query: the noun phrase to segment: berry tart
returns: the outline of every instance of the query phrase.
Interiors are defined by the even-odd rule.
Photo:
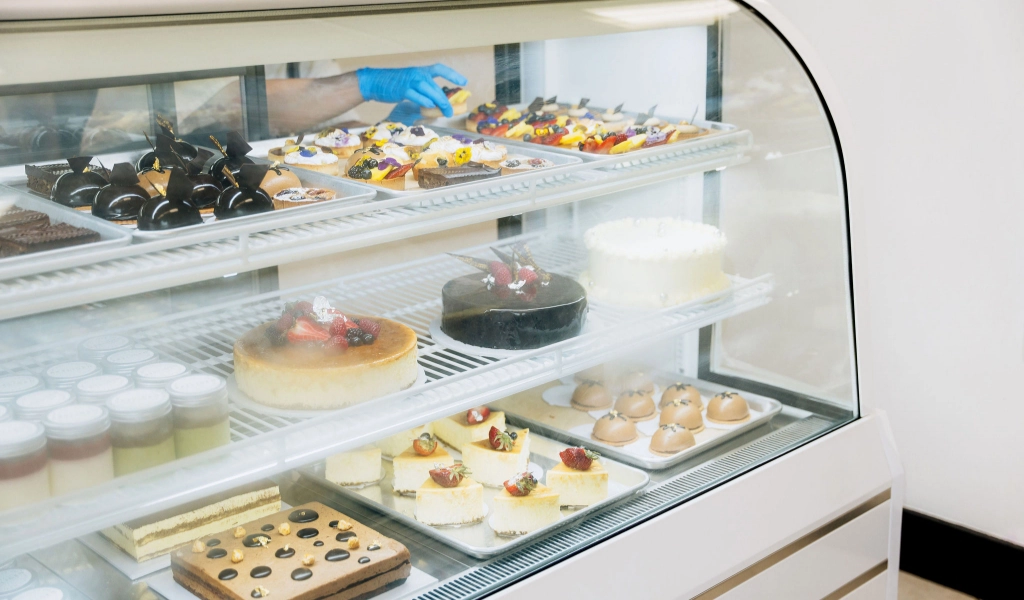
[[[377,124],[366,129],[360,136],[361,141],[364,148],[374,145],[379,145],[391,141],[393,136],[405,130],[406,126],[401,123],[384,121]]]
[[[402,494],[415,494],[416,490],[430,477],[429,472],[437,464],[448,464],[452,463],[452,458],[433,436],[428,433],[424,433],[413,441],[410,447],[393,459],[393,465],[394,477],[392,487],[395,493]]]
[[[292,167],[311,170],[329,175],[338,175],[339,171],[339,159],[337,155],[330,151],[326,151],[317,146],[301,146],[296,150],[285,154],[284,159],[285,164]]]
[[[511,247],[511,255],[492,248],[499,260],[487,262],[467,256],[451,255],[486,274],[470,274],[449,281],[442,287],[442,304],[441,331],[456,341],[477,347],[510,350],[518,350],[538,348],[577,336],[583,329],[587,313],[587,297],[584,288],[573,279],[540,269],[526,244],[518,243]]]
[[[539,483],[530,472],[521,472],[506,480],[502,485],[503,489],[495,496],[492,502],[493,515],[490,519],[490,524],[495,533],[502,536],[515,536],[530,533],[558,521],[561,517],[559,493],[552,489]]]
[[[529,463],[529,429],[507,432],[492,426],[488,434],[488,439],[470,443],[462,447],[463,462],[473,473],[477,481],[484,485],[492,487],[501,487],[504,481],[518,473],[526,470]]]
[[[435,526],[460,525],[478,522],[483,519],[485,512],[482,486],[466,476],[472,473],[461,462],[448,466],[439,465],[429,470],[429,477],[416,489],[415,518],[425,524]]]
[[[505,414],[501,411],[491,411],[487,406],[482,406],[433,422],[433,430],[437,437],[449,446],[461,452],[464,446],[474,442],[488,439],[490,428],[495,427],[501,430],[505,430]]]
[[[396,143],[387,142],[381,145],[372,145],[354,152],[343,167],[344,171],[343,175],[347,178],[395,190],[404,190],[414,188],[416,184],[413,169],[416,163],[411,157],[406,148]]]
[[[561,506],[590,506],[607,498],[609,475],[598,459],[600,455],[593,451],[580,447],[572,447],[559,452],[561,462],[547,471],[546,482],[551,489],[559,494]]]
[[[522,120],[523,116],[521,112],[516,109],[493,103],[482,104],[469,114],[465,122],[465,127],[468,131],[498,137],[504,137],[510,126]]]
[[[707,406],[707,417],[709,422],[729,425],[743,423],[750,419],[749,405],[742,396],[734,392],[724,392],[712,397]]]
[[[417,352],[417,337],[414,331],[404,325],[388,319],[347,315],[332,307],[324,297],[317,297],[312,303],[304,301],[287,304],[278,320],[262,324],[243,335],[234,346],[234,373],[239,390],[257,403],[284,409],[336,409],[373,399],[408,388],[415,383],[418,375]]]
[[[344,486],[351,486],[375,483],[381,480],[381,450],[375,446],[367,446],[356,450],[328,456],[326,460],[325,478],[334,483]]]
[[[472,93],[460,87],[448,87],[446,86],[442,88],[453,110],[453,115],[465,114],[468,111],[466,102]],[[424,118],[439,118],[444,116],[441,110],[435,107],[424,107],[419,110]]]

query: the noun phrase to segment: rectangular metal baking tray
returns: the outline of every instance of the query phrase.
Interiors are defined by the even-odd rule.
[[[637,451],[641,445],[646,448],[651,438],[642,433],[630,452],[630,446],[618,447],[602,443],[578,432],[585,427],[581,425],[558,427],[560,410],[551,410],[542,421],[536,417],[536,408],[533,415],[523,414],[529,408],[521,404],[519,411],[511,398],[488,404],[493,408],[503,410],[509,423],[562,440],[566,440],[599,451],[602,455],[614,458],[628,464],[651,470],[666,469],[702,453],[709,451],[746,432],[767,422],[782,410],[782,405],[778,400],[743,391],[742,395],[755,413],[750,420],[742,424],[725,429],[712,428],[705,422],[705,429],[695,435],[696,445],[671,456],[665,457]],[[706,405],[711,396],[726,391],[735,391],[733,388],[692,378],[655,373],[651,378],[661,390],[675,382],[683,382],[694,386],[700,391]],[[529,401],[535,406],[547,405],[541,397],[544,389],[535,388],[537,399]],[[567,408],[571,413],[560,412],[562,416],[587,414],[571,408]],[[571,377],[558,384],[575,387]],[[524,394],[517,394],[514,398],[521,402]],[[657,423],[657,418],[650,422]]]
[[[391,486],[393,478],[392,462],[383,460],[385,476],[379,484],[358,488],[348,488],[328,481],[324,476],[325,464],[321,462],[301,470],[302,475],[326,487],[390,517],[468,555],[483,559],[504,553],[528,543],[550,532],[563,527],[578,519],[631,496],[643,489],[649,481],[649,476],[642,471],[603,457],[601,462],[609,473],[609,497],[597,504],[576,510],[562,508],[562,520],[529,534],[510,538],[497,536],[487,523],[487,516],[483,522],[455,527],[434,527],[423,524],[414,518],[415,497],[394,495]],[[531,453],[530,461],[545,471],[559,463],[558,452],[568,446],[536,434],[531,428]],[[499,493],[500,489],[484,486],[484,502],[489,505],[490,499]],[[459,457],[459,452],[453,452],[453,457]]]
[[[93,251],[125,246],[131,242],[131,234],[122,227],[95,217],[88,213],[75,210],[55,203],[49,200],[41,200],[26,192],[4,185],[0,185],[0,207],[11,203],[19,208],[37,211],[48,215],[51,222],[64,223],[98,232],[101,238],[97,242],[0,259],[0,279],[19,276],[25,272],[25,267],[30,266],[36,271],[46,271],[52,263],[62,268],[69,268],[92,262],[90,255]]]
[[[456,131],[468,135],[473,135],[519,147],[540,147],[553,153],[580,157],[593,168],[610,169],[625,168],[692,153],[710,148],[733,144],[748,146],[752,145],[752,134],[731,124],[697,119],[693,121],[694,125],[711,130],[711,134],[675,143],[643,149],[617,155],[603,155],[587,153],[568,147],[540,146],[519,140],[484,135],[470,132],[464,128],[467,115],[460,115],[456,117],[422,120],[423,124],[438,131]],[[666,121],[679,122],[680,118],[661,115],[654,115]],[[526,111],[527,104],[518,104],[510,107]],[[622,114],[635,117],[638,113],[626,111]]]

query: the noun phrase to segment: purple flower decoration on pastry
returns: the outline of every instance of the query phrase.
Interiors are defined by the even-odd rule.
[[[400,168],[401,166],[397,160],[392,157],[388,157],[383,160],[378,162],[378,169],[383,171],[389,166],[396,168]]]
[[[468,144],[472,141],[470,137],[460,134],[452,134],[452,138],[458,141],[463,144]]]

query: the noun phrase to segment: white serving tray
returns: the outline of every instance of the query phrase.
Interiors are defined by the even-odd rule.
[[[379,484],[355,489],[329,482],[324,476],[325,464],[319,463],[301,470],[301,474],[317,483],[382,513],[470,556],[486,558],[507,552],[528,543],[548,533],[638,492],[649,482],[649,476],[640,470],[603,457],[601,462],[609,474],[609,496],[600,503],[584,508],[561,508],[562,519],[537,531],[516,537],[498,536],[488,524],[489,517],[478,523],[448,527],[433,527],[420,522],[414,517],[415,497],[395,494],[391,486],[393,481],[393,467],[391,461],[383,461],[386,476]],[[567,446],[539,435],[530,429],[530,470],[542,483],[547,480],[542,475],[550,468],[561,462],[557,454]],[[484,486],[485,514],[489,514],[491,500],[502,490]],[[448,448],[454,460],[461,460],[461,453]]]

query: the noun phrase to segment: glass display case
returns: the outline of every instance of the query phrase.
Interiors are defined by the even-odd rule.
[[[758,14],[731,1],[608,1],[507,6],[448,3],[5,23],[0,73],[0,598],[56,598],[387,597],[469,598],[487,595],[672,509],[859,417],[843,160],[828,109],[799,57]]]

